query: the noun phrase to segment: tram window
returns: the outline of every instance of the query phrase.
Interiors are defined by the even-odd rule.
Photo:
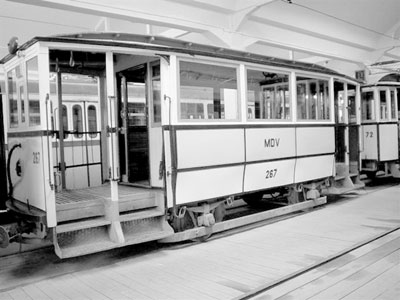
[[[40,113],[39,90],[38,67],[38,61],[37,56],[27,62],[26,67],[27,87],[28,101],[29,109],[28,107],[29,119],[29,125],[31,126],[40,125]]]
[[[385,90],[381,90],[379,93],[380,97],[380,119],[383,120],[388,120],[388,109],[387,100],[388,100],[386,96],[386,92]]]
[[[290,119],[290,110],[291,112],[289,89],[289,76],[285,74],[281,74],[272,72],[253,70],[247,70],[247,103],[248,119],[277,120],[286,120]]]
[[[158,79],[153,79],[152,81],[153,103],[153,123],[156,124],[160,124],[161,122],[161,87],[160,80]]]
[[[329,120],[330,116],[329,99],[329,84],[327,80],[317,79],[305,77],[297,77],[297,118],[300,120]]]
[[[208,64],[188,62],[180,61],[180,120],[199,119],[218,119],[233,120],[238,119],[238,106],[237,83],[237,68],[220,66]],[[208,109],[205,112],[204,108]]]
[[[348,98],[349,116],[349,121],[352,122],[356,122],[357,118],[356,99],[356,89],[354,85],[352,85],[348,84],[347,89]]]
[[[335,115],[335,122],[338,123],[345,123],[345,116],[346,110],[345,101],[344,97],[345,85],[343,82],[335,81],[334,84],[334,95]]]
[[[181,115],[181,118],[186,119],[202,119],[204,115],[204,106],[200,103],[181,103],[182,112],[186,113],[184,114],[186,115]],[[212,119],[212,115],[208,117]]]
[[[72,109],[73,125],[74,137],[79,138],[81,138],[82,137],[83,127],[82,110],[80,105],[74,105]]]
[[[128,89],[128,93],[127,114],[127,118],[128,126],[146,126],[147,122],[146,115],[146,91],[144,83],[129,82],[127,83]]]
[[[9,124],[10,128],[14,128],[18,126],[18,114],[17,85],[16,70],[14,69],[7,73],[8,88],[9,108]]]
[[[396,104],[395,93],[392,89],[390,92],[391,114],[391,120],[396,120]]]
[[[151,66],[152,87],[151,85],[152,90],[152,94],[153,110],[152,115],[153,113],[153,125],[160,125],[161,121],[161,93],[160,72],[160,66],[159,64],[155,64]]]
[[[68,116],[67,107],[64,105],[62,105],[62,120],[64,135],[64,139],[68,138],[69,134],[68,133]]]
[[[369,91],[367,92],[363,92],[362,95],[362,108],[361,106],[362,112],[362,119],[365,120],[375,120],[375,104],[374,95],[373,91]]]
[[[89,135],[91,138],[95,138],[97,135],[97,118],[96,107],[93,105],[89,105],[87,111],[88,119],[88,123]]]

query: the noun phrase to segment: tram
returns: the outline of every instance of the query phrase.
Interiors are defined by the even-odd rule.
[[[83,34],[33,38],[0,61],[6,75],[4,110],[5,142],[7,152],[8,198],[3,204],[17,219],[15,228],[1,228],[0,243],[3,247],[13,241],[25,242],[52,240],[57,256],[64,258],[82,255],[149,241],[167,242],[206,237],[213,233],[261,219],[252,215],[244,221],[224,221],[225,209],[239,199],[253,203],[275,194],[287,196],[288,212],[326,203],[326,193],[341,193],[362,186],[359,180],[360,160],[357,154],[361,143],[360,86],[358,81],[321,66],[158,37],[116,33],[81,33]]]
[[[400,139],[399,118],[400,84],[400,76],[397,74],[389,74],[376,81],[363,86],[361,96],[362,94],[362,126],[363,146],[361,150],[361,172],[366,174],[370,178],[375,178],[377,174],[381,176],[391,176],[395,178],[400,178],[399,163],[399,137]]]

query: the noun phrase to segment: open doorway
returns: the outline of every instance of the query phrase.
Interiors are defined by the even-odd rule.
[[[163,181],[159,177],[159,168],[162,157],[161,97],[161,82],[160,59],[152,57],[145,57],[137,56],[131,57],[121,54],[116,57],[117,65],[116,70],[118,107],[119,139],[119,147],[120,179],[122,183],[129,184],[141,187],[163,187]]]
[[[119,107],[120,114],[119,117],[119,123],[121,126],[119,141],[121,177],[121,182],[150,186],[149,138],[148,117],[148,101],[146,85],[147,69],[147,64],[143,64],[118,72],[117,76]]]

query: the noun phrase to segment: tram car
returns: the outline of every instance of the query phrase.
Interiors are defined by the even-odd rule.
[[[378,80],[362,87],[361,97],[363,146],[361,150],[361,172],[365,174],[370,178],[374,178],[378,175],[383,176],[391,176],[395,178],[400,178],[399,161],[399,140],[400,136],[399,125],[400,77],[398,74],[387,74]]]
[[[360,162],[358,152],[361,141],[360,86],[356,80],[321,66],[158,37],[116,33],[82,33],[84,34],[34,38],[1,60],[6,76],[6,92],[3,100],[8,183],[7,209],[16,216],[16,228],[2,228],[0,243],[3,247],[13,241],[26,242],[52,240],[57,256],[64,258],[77,256],[148,241],[172,242],[188,239],[204,239],[213,233],[259,220],[267,215],[253,215],[235,220],[224,220],[226,209],[240,198],[253,204],[270,195],[284,195],[288,198],[284,213],[326,203],[326,194],[348,191],[361,186],[359,179]]]

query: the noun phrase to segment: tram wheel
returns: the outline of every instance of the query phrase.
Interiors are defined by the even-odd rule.
[[[222,203],[214,209],[214,215],[215,221],[216,223],[221,222],[224,218],[226,214],[226,209],[224,203]]]
[[[186,210],[186,212],[182,218],[174,217],[172,221],[172,226],[175,230],[177,232],[181,232],[190,229],[194,228],[195,226],[193,223],[193,221],[190,216],[188,212]]]

